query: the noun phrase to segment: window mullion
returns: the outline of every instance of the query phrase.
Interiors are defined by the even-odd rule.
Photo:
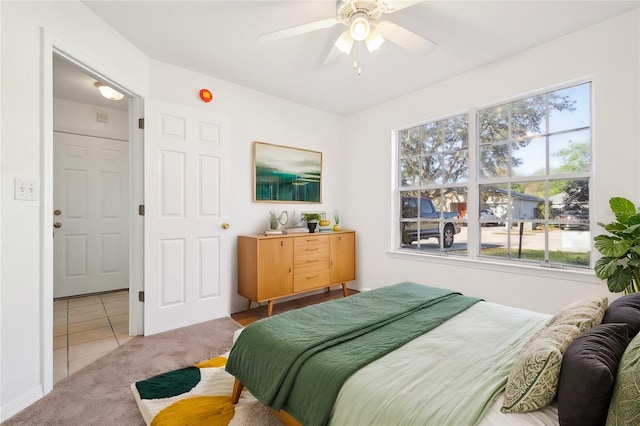
[[[469,166],[469,180],[467,186],[467,227],[468,255],[473,258],[477,258],[479,254],[480,228],[478,221],[479,213],[479,187],[478,183],[479,177],[479,172],[478,163],[479,153],[478,120],[478,114],[476,110],[469,113],[468,128],[468,144]]]

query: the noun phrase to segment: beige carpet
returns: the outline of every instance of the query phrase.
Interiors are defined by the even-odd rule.
[[[223,318],[147,337],[136,337],[93,363],[59,382],[49,394],[29,407],[2,423],[3,426],[15,425],[116,426],[145,426],[144,422],[131,391],[131,384],[158,374],[188,366],[224,353],[230,350],[234,331],[242,327],[230,318]]]

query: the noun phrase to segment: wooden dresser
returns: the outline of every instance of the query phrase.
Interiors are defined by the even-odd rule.
[[[347,295],[346,282],[355,280],[355,231],[337,231],[326,233],[300,234],[269,236],[256,235],[252,236],[238,236],[238,293],[248,299],[247,311],[250,307],[252,301],[259,303],[268,301],[268,317],[272,314],[273,301],[279,298],[341,284],[344,296]]]

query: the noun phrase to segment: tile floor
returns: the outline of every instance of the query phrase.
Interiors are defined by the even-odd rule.
[[[129,319],[128,309],[129,305],[129,290],[122,290],[113,292],[68,298],[54,299],[54,339],[53,346],[54,384],[96,360],[133,337],[128,335]]]

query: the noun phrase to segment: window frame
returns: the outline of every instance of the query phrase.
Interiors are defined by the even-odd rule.
[[[592,233],[595,221],[589,216],[589,232],[590,240],[588,265],[578,266],[567,264],[547,262],[550,250],[549,243],[549,222],[556,222],[551,213],[548,187],[550,181],[587,180],[589,191],[588,209],[591,213],[594,200],[593,188],[594,170],[593,166],[594,140],[594,89],[595,83],[593,77],[579,80],[572,81],[471,108],[461,112],[449,114],[412,125],[392,130],[392,206],[393,210],[392,219],[391,247],[388,253],[394,257],[420,258],[431,261],[438,259],[471,265],[486,264],[492,269],[497,265],[502,265],[508,270],[519,270],[523,268],[535,271],[552,270],[576,273],[580,276],[593,276],[594,254]],[[480,208],[479,203],[481,185],[504,184],[504,177],[482,178],[479,171],[480,136],[477,130],[481,111],[497,106],[509,104],[539,96],[543,96],[588,83],[588,126],[552,131],[549,126],[549,117],[548,103],[546,104],[545,131],[534,136],[545,138],[545,147],[549,146],[549,139],[557,135],[573,132],[588,131],[590,163],[589,172],[567,173],[556,175],[549,174],[551,151],[545,152],[546,174],[519,177],[508,175],[511,183],[514,179],[520,182],[544,182],[546,190],[544,205],[547,215],[542,221],[545,228],[545,261],[503,258],[481,254],[480,239],[481,229],[479,215]],[[468,153],[469,169],[467,182],[441,183],[434,188],[457,187],[466,186],[467,192],[467,249],[465,253],[452,255],[444,250],[440,242],[440,252],[423,252],[403,248],[399,225],[401,220],[400,209],[400,193],[409,190],[423,191],[434,187],[425,187],[421,185],[408,187],[401,185],[401,163],[402,157],[400,133],[417,127],[455,118],[466,114],[468,139],[466,149]]]

